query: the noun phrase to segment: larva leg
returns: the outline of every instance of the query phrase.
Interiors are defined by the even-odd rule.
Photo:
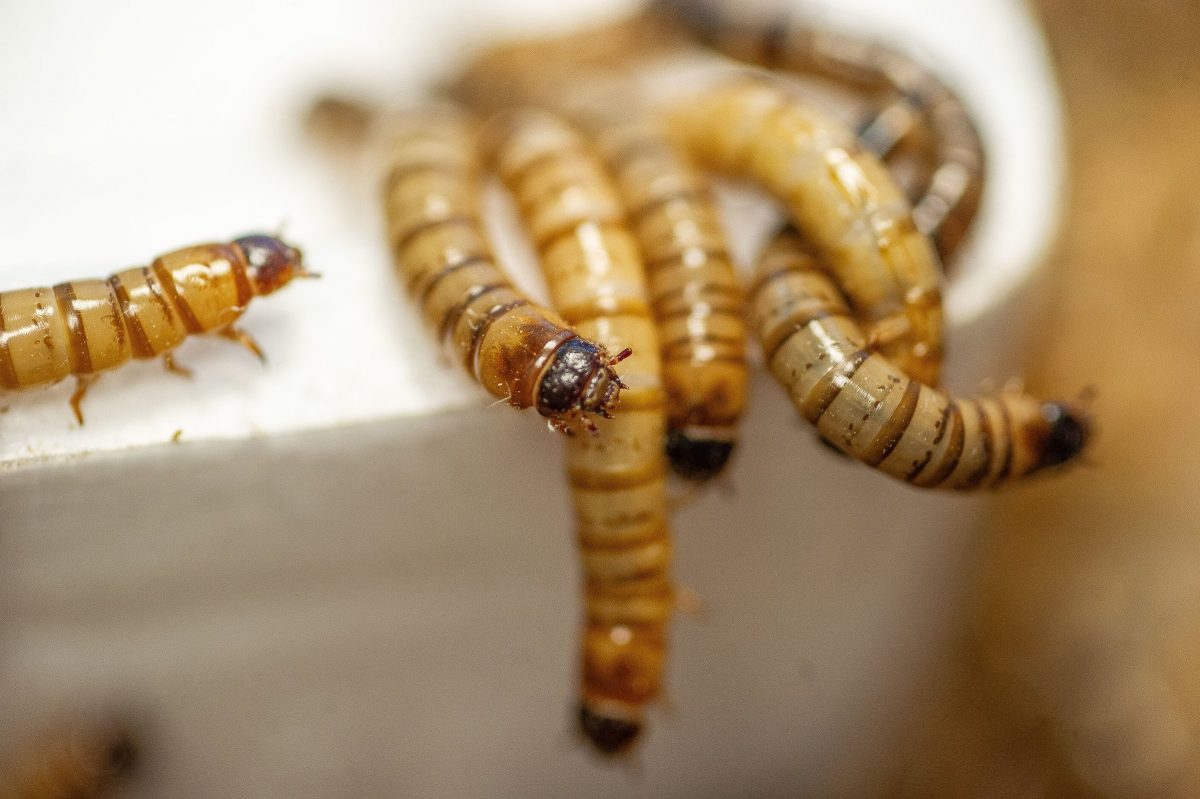
[[[190,379],[194,377],[194,371],[190,368],[180,365],[172,353],[167,353],[162,356],[162,361],[164,369],[172,374],[186,379]]]
[[[220,331],[219,335],[244,347],[252,353],[265,365],[267,361],[266,355],[258,344],[249,333],[242,329],[231,326]]]
[[[723,171],[755,179],[787,206],[794,221],[812,241],[882,352],[908,374],[937,385],[942,357],[941,269],[928,239],[915,228],[907,201],[879,161],[860,147],[849,129],[788,93],[784,88],[762,81],[747,80],[710,90],[673,110],[674,127],[701,161]]]
[[[82,413],[81,404],[87,392],[98,378],[90,375],[76,375],[76,387],[70,398],[69,403],[80,427],[84,425],[84,418]]]
[[[1086,445],[1091,424],[1082,410],[1068,403],[1040,401],[1023,393],[1009,391],[961,400],[909,378],[883,356],[873,351],[838,289],[820,267],[818,256],[792,231],[785,231],[766,249],[750,296],[752,328],[759,337],[768,367],[791,396],[802,416],[812,423],[832,446],[890,475],[920,487],[966,489],[1000,485],[1076,458]]]
[[[385,186],[385,206],[392,248],[398,268],[427,321],[485,389],[516,407],[535,407],[559,429],[592,428],[591,416],[607,416],[616,404],[621,385],[607,350],[578,335],[557,315],[539,307],[517,291],[496,264],[479,222],[477,195],[480,168],[474,126],[457,111],[430,111],[411,114],[399,121]]]
[[[669,569],[671,547],[666,509],[666,464],[662,446],[665,418],[659,352],[645,279],[635,240],[624,226],[622,205],[598,158],[578,133],[550,115],[530,112],[505,115],[491,125],[487,153],[513,195],[540,256],[554,304],[575,327],[611,351],[630,347],[634,350],[621,372],[626,388],[616,417],[593,437],[574,437],[567,442],[569,472],[586,584],[586,619],[582,645],[582,700],[578,717],[582,731],[601,753],[616,754],[628,751],[642,730],[645,707],[659,695],[669,622],[674,604]]]

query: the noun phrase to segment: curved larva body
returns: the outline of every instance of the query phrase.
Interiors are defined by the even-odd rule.
[[[93,724],[79,723],[48,731],[16,753],[0,775],[0,799],[91,799],[105,794],[129,771],[135,756],[135,748],[123,727],[108,723]]]
[[[722,470],[734,446],[737,424],[745,408],[746,386],[744,299],[710,192],[702,176],[660,124],[650,121],[606,125],[598,131],[598,149],[616,184],[644,260],[660,342],[668,422],[668,456],[674,469],[687,478],[706,479]]]
[[[607,415],[616,402],[621,384],[611,366],[615,361],[606,350],[581,337],[556,314],[536,306],[514,288],[496,264],[478,217],[479,148],[472,124],[454,112],[429,111],[406,116],[392,148],[384,195],[388,227],[395,262],[431,328],[460,356],[466,368],[487,391],[517,407],[535,407],[559,428],[590,423],[585,414]]]
[[[939,78],[911,58],[880,43],[810,26],[785,10],[774,19],[750,17],[723,2],[662,0],[652,6],[686,27],[698,41],[734,58],[768,68],[803,73],[834,81],[858,91],[890,96],[885,105],[859,128],[863,145],[884,158],[902,142],[920,132],[927,140],[925,169],[913,192],[913,218],[919,230],[934,237],[941,258],[949,259],[959,246],[978,211],[985,174],[984,151],[977,131],[962,103]]]
[[[238,339],[255,349],[251,340],[231,328],[254,296],[270,293],[304,272],[299,251],[273,237],[253,235],[228,243],[205,244],[181,249],[158,257],[150,266],[124,270],[104,279],[71,281],[53,286],[0,292],[0,390],[16,390],[57,382],[71,375],[83,379],[131,360],[166,356],[189,335],[216,332]]]
[[[920,487],[966,489],[997,485],[1072,459],[1083,448],[1089,431],[1086,417],[1063,403],[1047,403],[1015,391],[968,399],[950,398],[943,392],[911,379],[883,356],[873,351],[837,288],[823,272],[816,257],[794,233],[785,231],[770,244],[759,264],[758,275],[749,296],[751,326],[759,338],[768,367],[791,396],[802,416],[815,425],[824,439],[837,448],[886,473]]]
[[[940,268],[929,240],[915,228],[907,201],[878,159],[862,150],[850,130],[774,85],[759,81],[743,81],[714,89],[678,107],[671,116],[676,128],[701,160],[722,171],[752,178],[785,203],[798,227],[810,238],[867,327],[872,344],[909,374],[929,384],[937,384],[942,358],[942,315],[940,291]]]
[[[495,123],[488,150],[500,176],[512,192],[538,252],[555,305],[578,330],[611,349],[634,348],[621,373],[626,387],[616,416],[594,436],[569,439],[567,458],[586,582],[587,620],[583,643],[583,696],[580,719],[585,733],[604,752],[619,752],[630,745],[640,729],[643,709],[659,691],[673,593],[668,571],[671,549],[666,508],[665,461],[662,445],[665,418],[658,345],[637,245],[624,226],[622,205],[597,159],[573,130],[549,115],[530,112],[507,115]]]

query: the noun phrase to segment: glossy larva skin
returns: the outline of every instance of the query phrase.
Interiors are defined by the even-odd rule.
[[[938,384],[942,355],[943,318],[940,292],[941,268],[929,240],[916,228],[906,199],[878,158],[863,150],[852,132],[832,118],[769,81],[744,79],[711,89],[675,108],[670,115],[674,128],[700,161],[721,171],[755,180],[784,203],[795,223],[806,233],[866,326],[871,345],[908,374],[930,385]]]
[[[516,407],[536,407],[555,426],[568,431],[592,426],[590,415],[607,416],[616,403],[621,383],[612,368],[614,361],[605,350],[578,334],[557,314],[537,306],[515,289],[496,263],[480,222],[477,197],[481,170],[475,125],[465,116],[449,108],[410,113],[398,121],[390,151],[384,198],[389,236],[397,268],[429,325],[485,389]]]
[[[768,367],[790,395],[801,415],[816,426],[823,439],[838,449],[890,475],[920,487],[967,489],[1002,485],[1044,468],[1071,460],[1084,448],[1089,430],[1088,420],[1079,410],[1062,403],[1047,403],[1015,390],[963,400],[909,378],[900,369],[872,348],[837,288],[822,269],[817,255],[792,231],[784,231],[766,248],[749,296],[751,328],[759,338]]]
[[[75,280],[55,286],[0,292],[0,389],[17,390],[56,382],[70,376],[85,378],[119,366],[134,358],[151,358],[168,355],[190,334],[229,333],[253,297],[272,292],[296,276],[304,274],[300,251],[271,236],[253,235],[231,242],[192,246],[159,256],[149,266],[123,270],[105,279]]]
[[[525,226],[539,254],[554,304],[580,333],[613,351],[630,347],[634,352],[622,366],[622,379],[626,385],[613,420],[603,425],[595,437],[576,437],[568,441],[567,459],[585,578],[587,616],[583,644],[581,725],[600,750],[613,754],[630,746],[640,730],[643,709],[659,692],[667,626],[673,608],[663,440],[665,417],[659,348],[642,266],[635,240],[625,226],[622,203],[595,153],[577,132],[553,116],[533,111],[502,114],[490,124],[485,148],[496,170],[515,198]]]
[[[920,231],[932,236],[943,261],[952,258],[978,212],[986,170],[983,145],[969,114],[956,96],[936,75],[908,56],[881,43],[818,27],[784,9],[775,17],[755,16],[729,2],[661,0],[651,4],[652,15],[684,27],[694,38],[728,56],[774,70],[796,72],[827,79],[883,100],[883,107],[862,124],[859,131],[865,147],[885,158],[904,142],[921,138],[922,171],[911,192],[914,222]]]

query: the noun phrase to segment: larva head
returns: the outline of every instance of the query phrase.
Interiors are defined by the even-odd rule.
[[[593,415],[609,418],[618,401],[620,389],[624,387],[612,366],[629,355],[629,350],[611,358],[605,349],[581,338],[575,337],[565,341],[559,346],[541,378],[538,391],[537,407],[541,414],[550,418],[551,425],[570,433],[579,425],[594,431]]]
[[[246,257],[249,268],[249,273],[257,295],[271,294],[295,278],[314,276],[304,268],[302,252],[273,236],[262,234],[253,234],[237,238],[234,243],[241,248]]]
[[[668,433],[666,451],[672,470],[685,479],[698,482],[704,482],[714,477],[724,469],[734,449],[734,442],[704,429],[691,430],[685,429],[673,429]]]
[[[604,711],[591,708],[587,703],[582,702],[579,709],[580,730],[599,752],[609,756],[617,756],[629,751],[641,733],[643,726],[639,719],[605,713]]]
[[[1040,415],[1046,426],[1041,438],[1040,459],[1035,469],[1039,469],[1056,466],[1074,460],[1085,448],[1092,432],[1090,417],[1081,409],[1062,402],[1047,402],[1040,407]]]

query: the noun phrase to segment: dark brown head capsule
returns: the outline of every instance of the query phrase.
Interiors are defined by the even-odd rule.
[[[1041,406],[1041,415],[1047,426],[1040,446],[1041,458],[1034,470],[1061,465],[1075,459],[1085,448],[1092,432],[1091,422],[1087,414],[1081,410],[1061,402],[1047,402]]]
[[[568,420],[579,414],[594,414],[610,419],[621,388],[625,388],[612,366],[629,355],[628,350],[614,357],[610,356],[605,349],[583,339],[576,337],[567,340],[558,348],[540,381],[537,399],[538,412],[552,419]]]
[[[605,715],[588,707],[586,703],[581,703],[579,710],[580,728],[584,735],[602,754],[616,756],[628,751],[637,739],[642,729],[641,723],[635,720]]]
[[[256,293],[260,295],[271,294],[295,278],[314,276],[303,267],[303,257],[300,250],[289,245],[275,237],[263,234],[252,234],[236,239],[234,243],[245,253],[249,267],[249,274],[254,284]]]

